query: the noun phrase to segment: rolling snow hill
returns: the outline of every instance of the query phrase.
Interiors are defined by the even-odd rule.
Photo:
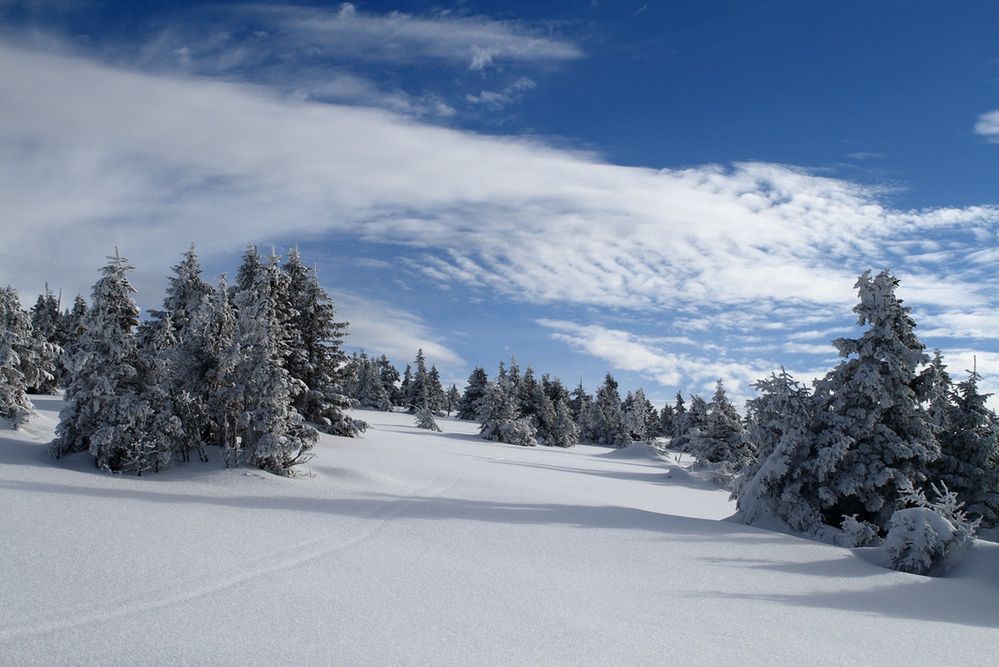
[[[84,454],[53,462],[46,454],[62,399],[33,397],[40,413],[22,432],[0,431],[0,662],[7,664],[553,664],[976,664],[992,663],[999,640],[999,545],[981,541],[948,579],[933,579],[883,570],[843,549],[723,521],[734,510],[726,494],[641,445],[619,450],[583,445],[567,450],[516,447],[480,440],[474,423],[440,419],[441,435],[416,429],[409,415],[361,411],[373,427],[359,440],[322,436],[307,477],[285,479],[248,469],[224,470],[220,462],[186,464],[156,476],[122,477],[98,473]]]

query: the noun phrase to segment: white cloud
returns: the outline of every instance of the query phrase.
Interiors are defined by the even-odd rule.
[[[975,133],[985,137],[990,141],[999,142],[999,110],[995,110],[981,115],[978,118],[975,127]]]
[[[443,13],[428,19],[398,12],[378,15],[360,12],[351,3],[345,3],[336,11],[298,7],[256,7],[257,11],[266,12],[277,22],[281,30],[328,52],[376,61],[409,62],[415,59],[431,59],[460,63],[472,70],[483,70],[497,63],[563,61],[582,57],[582,50],[570,42],[541,35],[516,22],[497,21],[481,17],[466,17]]]
[[[206,259],[238,249],[247,241],[290,241],[344,231],[368,241],[406,244],[420,250],[419,270],[443,284],[463,283],[535,303],[568,303],[675,313],[674,334],[711,331],[790,333],[788,322],[815,330],[842,323],[856,297],[851,287],[860,270],[892,264],[903,278],[903,296],[961,336],[989,326],[960,316],[995,310],[994,272],[986,262],[963,267],[906,258],[914,247],[936,252],[994,241],[999,208],[980,207],[903,211],[885,205],[878,190],[780,165],[757,163],[661,170],[615,166],[593,155],[552,148],[536,140],[485,136],[427,125],[386,111],[282,98],[257,88],[216,81],[156,76],[0,44],[0,214],[6,241],[0,252],[0,283],[11,282],[34,294],[45,282],[84,291],[115,244],[138,266],[137,283],[156,284],[192,239]],[[677,361],[661,366],[663,378],[694,369]]]
[[[403,365],[415,358],[417,349],[423,349],[428,363],[452,370],[465,367],[466,362],[434,333],[429,325],[415,314],[380,301],[369,299],[353,293],[331,290],[337,308],[338,319],[350,321],[349,334],[346,344],[351,347],[362,348],[370,353],[378,355],[384,354],[397,364]]]

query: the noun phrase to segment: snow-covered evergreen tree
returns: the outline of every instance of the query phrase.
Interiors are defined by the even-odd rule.
[[[643,389],[639,388],[634,392],[629,392],[622,406],[625,417],[625,425],[632,440],[637,441],[648,441],[651,437],[652,426],[655,422],[654,408],[647,398]]]
[[[422,348],[418,350],[415,360],[415,371],[411,376],[407,389],[406,398],[406,404],[410,412],[414,412],[421,408],[432,409],[431,402],[431,393],[429,373],[426,367],[425,357]]]
[[[336,321],[334,302],[320,284],[317,273],[302,264],[297,251],[292,249],[282,271],[271,271],[272,288],[277,300],[276,312],[281,325],[278,329],[281,345],[281,357],[290,377],[295,380],[299,388],[293,391],[294,406],[307,421],[323,431],[335,435],[354,437],[362,431],[363,423],[349,417],[345,412],[354,404],[347,394],[346,386],[352,379],[345,374],[347,358],[342,347],[348,323]]]
[[[177,343],[170,314],[165,314],[151,324],[139,344],[139,364],[141,398],[148,408],[139,438],[134,447],[129,449],[129,458],[123,466],[128,469],[134,469],[140,474],[145,470],[161,471],[172,464],[176,452],[187,459],[187,441],[181,419],[178,415],[178,398],[177,385],[174,379],[174,362],[177,358],[174,348]]]
[[[470,375],[466,386],[458,405],[457,418],[463,420],[472,420],[477,419],[480,403],[486,392],[488,381],[487,375],[483,368],[477,366]]]
[[[967,514],[973,519],[980,519],[984,527],[993,529],[999,522],[999,417],[985,404],[990,394],[980,393],[978,387],[982,377],[974,369],[968,372],[968,377],[957,385],[956,400],[950,411],[945,429],[940,435],[941,458],[932,465],[932,475],[947,487],[965,507]]]
[[[434,419],[434,414],[429,408],[418,408],[415,413],[415,420],[417,428],[425,429],[437,432],[441,432],[441,429]]]
[[[754,459],[754,448],[748,441],[740,415],[728,398],[722,381],[718,380],[713,398],[708,405],[708,410],[704,425],[690,440],[689,451],[702,463],[725,463],[731,472],[739,471]]]
[[[84,333],[68,360],[72,380],[66,391],[66,401],[51,449],[56,457],[73,452],[88,451],[99,468],[108,472],[132,470],[140,472],[150,463],[141,451],[145,430],[152,411],[143,394],[142,373],[134,332],[139,312],[132,298],[134,291],[127,277],[132,267],[116,252],[102,271],[103,275],[94,286],[91,307],[84,320]]]
[[[744,468],[736,482],[733,497],[737,502],[739,519],[750,524],[776,518],[800,533],[813,534],[821,529],[822,516],[817,502],[803,494],[803,481],[801,476],[806,460],[811,454],[811,430],[813,403],[809,391],[782,368],[780,373],[758,381],[753,385],[761,395],[747,402],[747,437],[757,447],[757,458]]]
[[[212,293],[212,287],[203,280],[200,266],[193,242],[179,263],[172,268],[174,274],[169,277],[162,309],[150,311],[150,321],[157,322],[168,316],[171,320],[174,337],[178,338],[206,297]]]
[[[491,440],[525,446],[533,446],[537,444],[535,427],[529,420],[519,418],[514,393],[507,378],[488,384],[485,395],[480,403],[478,418],[482,437]]]
[[[398,402],[395,404],[401,407],[407,407],[407,403],[413,379],[411,366],[407,363],[402,377],[398,394]]]
[[[241,286],[236,297],[238,316],[235,339],[240,353],[232,375],[242,404],[237,424],[241,445],[241,460],[278,475],[289,475],[293,465],[309,460],[317,432],[306,424],[302,416],[292,405],[292,397],[304,393],[307,388],[301,380],[293,378],[284,367],[280,305],[280,270],[275,259],[266,268],[258,264],[255,272],[241,270]]]
[[[439,372],[435,365],[432,365],[427,377],[428,397],[428,406],[431,411],[436,414],[441,414],[445,411],[447,402],[447,397],[440,378]]]
[[[565,448],[573,446],[579,442],[580,431],[573,418],[571,409],[564,398],[560,397],[553,405],[552,417],[546,417],[544,445]],[[546,395],[545,400],[550,405],[551,401]],[[547,405],[544,410],[547,416]]]
[[[59,365],[62,386],[68,386],[71,379],[67,359],[73,352],[76,345],[83,335],[83,322],[89,308],[86,301],[81,295],[76,295],[72,308],[64,312],[60,320],[61,328],[59,339],[59,343],[63,351],[59,359]]]
[[[616,380],[608,373],[599,389],[593,402],[591,416],[591,436],[596,443],[620,447],[626,447],[631,441],[631,436],[626,423]]]
[[[447,416],[450,416],[451,412],[457,409],[461,396],[455,384],[452,383],[448,389],[446,395],[446,408]]]
[[[542,388],[536,379],[534,371],[532,367],[528,366],[517,389],[517,400],[521,416],[527,418],[534,418],[538,413],[541,408],[541,404]]]
[[[376,363],[369,359],[365,353],[361,352],[352,362],[355,376],[353,396],[360,407],[370,408],[387,411],[391,409],[391,402],[382,380],[380,367]]]
[[[63,370],[60,360],[62,352],[62,316],[59,310],[59,303],[56,297],[45,284],[45,293],[39,296],[31,311],[31,325],[36,342],[34,346],[41,360],[40,365],[48,371],[35,386],[29,386],[29,392],[40,394],[55,394],[62,382]]]
[[[686,408],[680,403],[682,410],[678,410],[678,415],[676,419],[676,433],[670,445],[672,449],[685,452],[690,450],[691,444],[706,428],[708,412],[708,404],[700,395],[691,395],[690,407]],[[682,399],[678,393],[678,399]]]
[[[33,412],[33,407],[26,395],[25,377],[20,369],[21,363],[18,351],[29,345],[30,327],[26,314],[22,311],[16,291],[9,286],[0,289],[0,418],[9,420],[15,429],[24,424]]]
[[[860,325],[869,327],[859,339],[840,338],[833,342],[844,361],[816,384],[815,437],[809,470],[808,493],[815,494],[827,524],[838,527],[845,516],[853,516],[883,532],[895,510],[902,508],[901,489],[920,486],[927,478],[927,466],[940,455],[930,424],[913,388],[918,368],[928,361],[909,311],[895,293],[899,281],[887,270],[873,276],[867,271],[856,282],[861,302],[854,308]]]
[[[390,410],[392,405],[398,405],[401,400],[399,387],[400,375],[398,371],[391,363],[387,357],[383,354],[375,361],[379,371],[379,377],[385,392],[389,398],[390,404]]]
[[[667,402],[659,412],[659,419],[655,430],[656,435],[666,437],[672,438],[675,432],[675,414],[673,406]]]

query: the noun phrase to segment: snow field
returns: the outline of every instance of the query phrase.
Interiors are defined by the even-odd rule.
[[[0,655],[4,664],[585,664],[919,664],[990,663],[999,638],[999,546],[981,541],[950,578],[933,579],[884,570],[847,550],[724,521],[734,509],[726,494],[640,444],[622,450],[582,445],[567,450],[517,447],[478,439],[476,423],[439,419],[443,434],[417,429],[410,414],[358,411],[373,427],[359,440],[322,435],[306,477],[287,479],[250,469],[224,470],[215,451],[209,464],[195,462],[141,477],[100,474],[85,454],[53,462],[46,453],[61,401],[58,397],[33,397],[40,414],[22,431],[0,433],[0,585]]]

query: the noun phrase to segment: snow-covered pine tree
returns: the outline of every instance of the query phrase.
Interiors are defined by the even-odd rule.
[[[551,446],[567,448],[573,446],[578,443],[580,435],[579,428],[573,418],[571,409],[564,398],[559,398],[555,403],[555,416],[554,421],[549,428],[545,444]]]
[[[77,295],[71,309],[64,312],[61,318],[61,329],[59,339],[59,345],[64,349],[59,359],[59,366],[61,374],[61,383],[64,387],[69,385],[71,379],[67,361],[68,356],[72,354],[75,346],[82,337],[83,333],[83,322],[89,308],[86,301],[81,295]]]
[[[598,390],[592,407],[591,420],[592,427],[591,432],[596,443],[620,447],[625,447],[632,441],[626,422],[618,389],[618,384],[611,374],[607,373],[603,382]]]
[[[235,297],[239,315],[236,328],[236,343],[239,353],[233,376],[242,405],[237,425],[241,443],[241,460],[278,475],[290,475],[293,465],[309,460],[317,434],[292,405],[292,396],[305,393],[304,383],[291,377],[284,365],[279,300],[284,297],[279,293],[280,271],[275,257],[265,268],[259,265],[255,273],[240,274],[242,286]]]
[[[978,387],[982,377],[972,368],[967,378],[957,385],[955,404],[951,408],[946,427],[939,436],[942,457],[932,465],[931,473],[934,478],[943,482],[964,506],[967,514],[973,519],[981,519],[982,527],[993,528],[999,523],[999,417],[985,404],[990,394],[980,393]]]
[[[400,375],[398,371],[392,364],[387,357],[383,354],[375,361],[379,371],[379,377],[386,394],[389,397],[390,405],[388,409],[393,405],[398,405],[401,400],[399,387]]]
[[[480,403],[484,396],[488,385],[488,379],[486,373],[482,367],[476,367],[470,375],[466,386],[458,405],[457,418],[463,420],[473,420],[477,418]]]
[[[923,344],[918,340],[909,310],[895,294],[899,282],[887,269],[873,277],[866,271],[856,282],[861,302],[854,308],[860,325],[869,327],[860,338],[832,341],[844,361],[816,384],[815,437],[806,490],[819,500],[826,524],[839,527],[844,518],[852,516],[884,533],[894,511],[903,507],[902,490],[923,485],[929,465],[940,453],[927,417],[913,388],[918,368],[928,361]]]
[[[223,274],[215,290],[203,295],[201,304],[194,310],[173,349],[171,378],[175,412],[181,421],[183,433],[178,448],[180,460],[187,461],[192,450],[197,450],[201,461],[207,461],[206,445],[221,446],[225,460],[234,465],[235,425],[238,409],[231,404],[235,397],[231,395],[231,374],[235,364],[233,353],[236,313],[229,299],[229,291]]]
[[[284,338],[285,347],[282,351],[282,359],[289,374],[302,390],[293,397],[295,407],[306,420],[325,432],[341,436],[354,437],[362,431],[364,424],[348,416],[345,411],[354,405],[345,388],[352,380],[345,372],[347,358],[342,347],[348,323],[336,321],[334,301],[320,284],[317,273],[301,263],[297,250],[292,250],[284,267],[272,280],[278,300],[278,317],[284,324],[280,331]],[[282,289],[286,290],[286,303],[281,304]]]
[[[675,430],[675,414],[673,406],[667,402],[660,411],[659,418],[656,428],[656,435],[667,437],[673,437]]]
[[[692,441],[701,434],[706,427],[708,412],[708,404],[700,395],[691,395],[690,407],[682,410],[676,420],[677,430],[670,447],[678,451],[689,451]]]
[[[429,409],[425,407],[421,408],[418,408],[415,413],[415,420],[417,428],[425,429],[437,432],[441,432],[441,429],[434,419],[434,413]]]
[[[129,458],[124,462],[125,469],[135,469],[139,475],[145,470],[161,471],[172,464],[175,453],[182,453],[187,461],[185,447],[187,441],[181,419],[178,415],[178,393],[174,375],[174,361],[177,357],[174,347],[177,343],[171,316],[167,313],[152,322],[139,342],[139,382],[141,398],[148,408],[141,430],[141,436],[134,447],[128,449]]]
[[[391,409],[391,403],[382,381],[379,366],[367,357],[365,353],[361,351],[352,362],[355,374],[353,397],[361,407],[387,411]]]
[[[738,519],[750,524],[773,518],[783,521],[795,531],[808,534],[817,532],[822,527],[822,516],[816,502],[803,495],[800,473],[810,452],[812,414],[813,404],[809,391],[782,368],[780,373],[758,381],[753,385],[760,395],[747,402],[747,437],[757,447],[758,457],[745,467],[735,482],[733,498],[737,500]]]
[[[201,306],[203,299],[212,293],[212,287],[204,281],[193,242],[179,263],[172,268],[173,274],[169,278],[162,309],[150,311],[150,321],[158,322],[167,316],[171,319],[174,337],[178,339],[197,309]]]
[[[410,412],[414,412],[421,408],[433,409],[430,403],[431,399],[429,381],[429,375],[426,367],[425,358],[422,348],[420,348],[417,353],[415,360],[416,371],[411,375],[411,380],[408,386],[406,396],[406,404]]]
[[[62,382],[63,370],[59,359],[62,353],[62,316],[59,310],[59,303],[55,295],[51,292],[46,283],[44,294],[40,295],[31,311],[31,323],[34,336],[37,341],[35,347],[42,360],[41,365],[48,369],[50,376],[44,376],[37,386],[28,388],[31,393],[44,394],[55,394]]]
[[[395,404],[401,407],[408,407],[407,402],[413,379],[411,367],[408,363],[404,370],[398,393],[398,402]]]
[[[519,407],[521,416],[528,418],[534,418],[538,413],[541,408],[541,387],[537,381],[532,367],[528,366],[517,388],[517,400]]]
[[[585,390],[581,379],[579,383],[571,393],[569,399],[569,404],[574,420],[578,425],[582,426],[584,422],[580,416],[583,411],[584,405],[592,401],[592,398]]]
[[[687,410],[682,394],[678,390],[673,410],[673,431],[668,435],[678,442],[683,434],[682,429],[684,426],[684,416]]]
[[[557,404],[560,399],[568,404],[570,400],[570,396],[568,391],[559,378],[553,377],[546,372],[542,377],[541,383],[542,389],[552,402],[553,404]]]
[[[925,409],[927,421],[935,434],[939,440],[949,428],[951,413],[955,400],[953,383],[943,361],[942,353],[939,349],[935,349],[929,363],[923,371],[918,374],[913,385],[916,396]]]
[[[134,333],[139,312],[132,298],[134,291],[127,276],[133,268],[117,252],[102,270],[103,275],[94,286],[90,309],[85,317],[83,335],[68,359],[72,380],[66,391],[66,401],[51,449],[55,457],[74,452],[88,451],[99,468],[107,472],[140,471],[149,463],[138,453],[152,409],[143,397],[141,366]]]
[[[533,446],[537,444],[535,427],[529,420],[519,418],[515,399],[515,395],[508,378],[490,383],[480,404],[478,416],[481,436],[486,439],[524,446]]]
[[[435,365],[432,365],[427,377],[428,395],[428,406],[433,413],[437,414],[441,414],[446,410],[447,397],[440,378],[439,372]]]
[[[11,286],[0,288],[0,418],[10,420],[12,427],[16,429],[25,423],[33,412],[33,406],[26,395],[25,378],[20,369],[20,359],[18,351],[28,344],[27,338],[30,334],[30,324],[26,315],[21,308],[17,293]]]
[[[647,398],[643,389],[639,388],[634,392],[629,392],[622,406],[625,416],[625,425],[632,441],[648,441],[652,436],[652,427],[655,422],[654,408]]]
[[[689,451],[702,463],[724,463],[730,472],[737,472],[753,461],[754,455],[754,448],[747,438],[741,417],[727,396],[722,380],[716,382],[716,390],[708,407],[708,411],[704,426],[690,441]]]
[[[452,411],[456,410],[461,399],[461,395],[453,382],[448,389],[446,395],[446,406],[447,416],[450,416]]]

